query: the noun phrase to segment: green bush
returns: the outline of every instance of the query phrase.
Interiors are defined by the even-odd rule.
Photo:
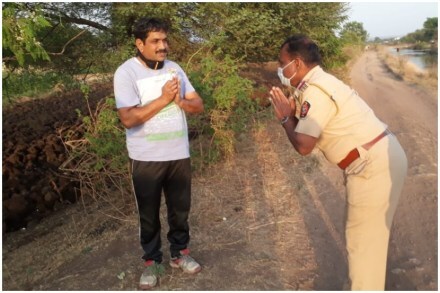
[[[53,91],[57,86],[62,87],[62,89],[70,90],[79,86],[79,84],[69,75],[65,75],[52,71],[40,71],[40,72],[29,70],[24,70],[20,73],[12,73],[3,71],[3,104],[9,104],[20,97],[28,97],[35,98]]]
[[[253,90],[253,82],[239,75],[239,66],[230,56],[219,51],[207,51],[199,57],[199,61],[196,66],[187,69],[190,81],[201,96],[204,102],[205,110],[203,114],[189,117],[189,128],[199,134],[198,143],[193,143],[192,147],[193,159],[196,163],[196,168],[219,160],[231,156],[234,150],[235,135],[244,129],[247,119],[257,110],[257,104],[251,97]]]
[[[117,115],[115,115],[114,106],[115,106],[113,98],[107,98],[104,105],[97,116],[97,120],[93,122],[90,116],[83,117],[83,121],[86,128],[85,138],[88,142],[88,151],[96,155],[96,159],[93,166],[90,166],[96,171],[100,171],[105,165],[111,170],[118,170],[122,169],[126,166],[127,160],[125,141],[125,132],[121,129]]]

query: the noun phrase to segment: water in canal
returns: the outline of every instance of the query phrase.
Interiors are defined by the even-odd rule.
[[[398,48],[390,48],[390,50],[394,55],[403,56],[409,59],[408,60],[408,61],[416,65],[418,68],[423,70],[431,68],[437,68],[438,64],[438,54],[431,54],[428,52],[424,50],[417,50],[402,48],[398,50],[396,49]]]

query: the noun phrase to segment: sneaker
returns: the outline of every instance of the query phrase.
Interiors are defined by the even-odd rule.
[[[152,288],[156,286],[157,282],[157,278],[155,270],[156,262],[152,260],[149,260],[145,262],[145,268],[140,278],[139,287],[142,290],[147,290]]]
[[[189,249],[185,249],[180,251],[181,256],[179,257],[172,258],[170,261],[170,266],[173,268],[179,268],[183,270],[183,272],[191,274],[195,274],[201,271],[201,266],[190,256],[189,255]]]

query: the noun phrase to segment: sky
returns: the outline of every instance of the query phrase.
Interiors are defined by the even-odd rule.
[[[377,37],[381,38],[396,37],[401,37],[407,34],[423,28],[423,24],[427,18],[434,17],[438,17],[438,2],[417,2],[412,2],[353,2],[349,3],[350,11],[348,11],[349,21],[356,21],[362,23],[364,28],[368,33],[371,40]]]

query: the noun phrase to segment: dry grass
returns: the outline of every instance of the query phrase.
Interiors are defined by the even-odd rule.
[[[84,207],[80,203],[63,209],[63,211],[52,216],[44,219],[36,226],[4,236],[3,247],[3,290],[40,290],[37,284],[43,284],[47,278],[57,274],[60,267],[76,258],[88,254],[91,250],[96,250],[105,243],[113,239],[116,232],[122,228],[121,222],[115,221],[96,211],[109,208],[94,202]],[[133,224],[124,222],[125,229]],[[134,223],[136,218],[133,212]]]
[[[353,65],[362,54],[363,52],[363,48],[359,46],[347,46],[343,48],[343,54],[346,55],[349,60],[345,65],[331,70],[329,71],[343,81],[347,83],[349,83],[350,77],[349,79],[349,74]]]
[[[73,76],[74,80],[84,82],[91,85],[92,84],[103,83],[108,82],[112,82],[113,78],[113,73],[95,73],[91,74],[78,74]]]
[[[313,281],[313,271],[317,265],[313,256],[313,251],[308,235],[303,233],[307,230],[301,210],[301,205],[298,198],[302,183],[300,168],[306,172],[318,163],[313,157],[305,159],[295,153],[282,132],[272,131],[273,127],[278,127],[272,122],[255,120],[249,133],[242,135],[241,140],[236,146],[235,155],[226,162],[220,163],[195,180],[194,188],[195,192],[193,201],[191,223],[194,246],[199,254],[219,255],[219,259],[207,269],[210,275],[203,278],[213,280],[211,286],[204,289],[231,290],[279,289],[294,290],[301,288],[311,288]],[[233,270],[228,277],[228,282],[224,284],[218,283],[218,275],[224,275],[221,270],[229,265],[233,263]],[[299,255],[302,263],[307,264],[293,269],[292,251]],[[178,277],[164,281],[172,288],[182,282]],[[296,172],[284,168],[283,163],[289,164]],[[304,280],[297,280],[298,276],[309,276]],[[235,273],[246,277],[245,279],[234,276]],[[297,274],[291,272],[297,270]],[[299,162],[303,163],[300,167]]]
[[[398,56],[394,55],[389,51],[389,47],[381,46],[377,48],[379,57],[384,63],[387,67],[389,71],[393,73],[397,78],[404,80],[411,83],[421,85],[436,90],[438,86],[438,68],[432,68],[425,70],[421,70],[416,66],[410,62],[408,62],[408,58],[404,56]]]

